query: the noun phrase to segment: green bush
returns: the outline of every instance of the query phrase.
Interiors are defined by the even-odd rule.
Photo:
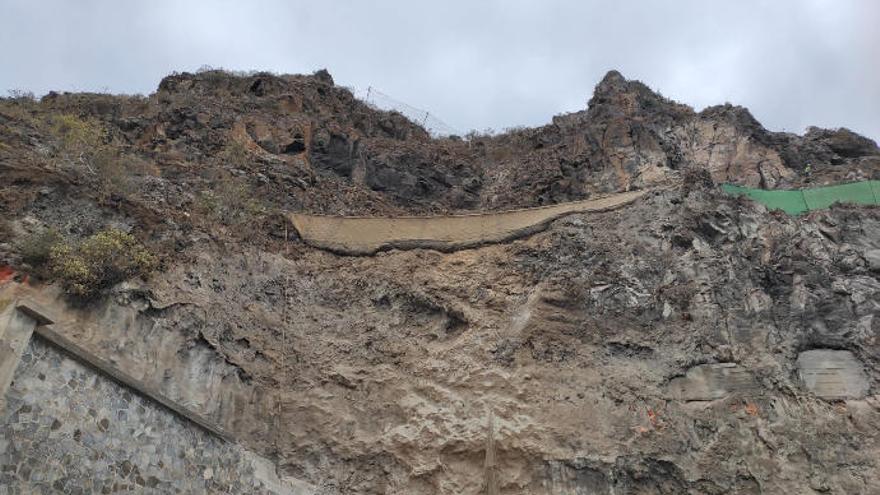
[[[64,243],[55,244],[50,250],[49,263],[51,273],[62,285],[68,294],[84,299],[90,298],[106,288],[134,276],[144,276],[157,267],[157,258],[131,235],[116,229],[109,229],[98,233],[75,245]]]
[[[33,233],[23,239],[19,246],[19,251],[24,262],[34,267],[41,267],[49,260],[52,248],[57,245],[63,242],[63,237],[57,230],[50,228]]]

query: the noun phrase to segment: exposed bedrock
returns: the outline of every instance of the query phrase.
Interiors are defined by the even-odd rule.
[[[150,98],[53,93],[40,102],[0,99],[0,279],[28,280],[36,286],[84,271],[42,240],[60,237],[72,248],[108,228],[129,232],[159,260],[151,273],[99,288],[96,299],[71,306],[78,319],[68,337],[230,432],[248,449],[279,465],[278,477],[305,480],[323,495],[477,495],[493,473],[500,494],[876,494],[880,492],[880,210],[874,206],[836,205],[794,217],[719,192],[717,181],[778,188],[868,179],[880,171],[877,144],[846,130],[814,130],[798,135],[765,130],[746,109],[727,104],[696,112],[612,71],[598,84],[585,110],[555,117],[547,126],[458,139],[432,139],[415,122],[366,106],[324,72],[309,76],[209,72],[168,76]],[[391,217],[474,214],[541,206],[550,209],[621,193],[639,197],[613,209],[567,212],[511,225],[468,223],[469,243],[449,249],[409,234],[401,245],[340,231],[349,242],[371,243],[356,257],[316,249],[291,223],[287,213],[369,216],[399,235]],[[98,130],[99,147],[113,158],[94,157],[108,174],[91,173],[68,148],[58,121]],[[2,472],[21,481],[29,457]],[[486,466],[487,448],[494,448],[494,465]]]
[[[169,394],[192,398],[192,405],[234,420],[225,423],[253,448],[279,462],[282,475],[306,480],[328,493],[479,493],[483,482],[489,412],[494,414],[496,469],[502,493],[566,494],[573,493],[808,493],[812,490],[867,494],[877,490],[877,380],[876,319],[880,283],[864,254],[878,247],[880,220],[873,211],[843,206],[797,218],[770,214],[760,206],[709,191],[653,193],[620,210],[569,215],[551,223],[546,231],[521,240],[448,253],[421,249],[383,252],[373,256],[343,257],[297,245],[286,255],[202,245],[191,261],[154,277],[147,291],[122,288],[96,317],[94,331],[78,337],[164,386]],[[126,333],[101,325],[100,321],[130,322]]]

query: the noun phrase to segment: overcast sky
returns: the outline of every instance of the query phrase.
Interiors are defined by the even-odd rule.
[[[697,109],[726,101],[747,106],[768,129],[802,132],[806,126],[847,127],[880,141],[880,0],[665,1],[519,1],[509,0],[429,1],[188,1],[184,0],[104,1],[0,0],[0,89],[26,89],[41,95],[49,90],[104,91],[147,94],[154,91],[161,77],[173,71],[193,71],[204,65],[242,70],[255,69],[284,73],[309,73],[326,66],[338,84],[362,88],[372,85],[399,100],[428,111],[460,130],[544,124],[555,114],[584,108],[593,88],[607,70],[615,69]]]

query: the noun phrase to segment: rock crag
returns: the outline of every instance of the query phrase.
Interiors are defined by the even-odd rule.
[[[182,420],[133,399],[131,412],[116,417],[126,391],[39,345],[14,348],[25,360],[3,431],[15,431],[16,443],[0,443],[0,479],[52,494],[53,483],[67,490],[88,474],[38,468],[63,465],[81,451],[106,480],[163,487],[224,486],[241,490],[242,480],[262,477],[244,451],[272,462],[272,478],[301,480],[320,494],[479,494],[490,476],[501,494],[643,494],[880,493],[880,254],[880,208],[839,204],[793,217],[720,192],[719,182],[780,189],[880,178],[880,148],[849,130],[810,129],[803,135],[767,131],[742,107],[723,105],[695,111],[613,71],[600,80],[586,109],[557,117],[543,127],[438,139],[401,115],[369,108],[323,71],[312,75],[206,73],[168,75],[153,95],[58,94],[0,100],[0,283],[14,281],[42,295],[69,289],[61,299],[77,322],[56,331],[229,434],[242,451],[190,430]],[[362,244],[362,256],[345,256],[312,246],[314,231],[296,222],[320,215],[360,216],[385,222],[385,231],[333,229],[331,233]],[[511,209],[551,214],[421,235],[387,221],[402,217],[496,218]],[[127,256],[99,235],[109,229],[128,233],[156,260],[143,272],[125,271]],[[184,456],[162,447],[163,468],[133,447],[157,444],[156,423],[178,432]],[[557,212],[562,204],[593,204],[605,197],[635,199],[618,208]],[[175,484],[164,476],[192,469],[202,477]],[[78,298],[73,283],[97,285],[91,299]],[[72,409],[78,412],[54,430],[51,417]],[[103,406],[76,409],[75,394]],[[129,456],[126,464],[106,462],[110,453]],[[224,460],[224,469],[206,471],[213,458]],[[235,480],[235,466],[246,466],[247,476]],[[452,250],[425,241],[463,244]],[[196,451],[210,445],[214,458]]]

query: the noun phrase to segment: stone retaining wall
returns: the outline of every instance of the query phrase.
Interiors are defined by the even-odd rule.
[[[216,436],[75,360],[41,338],[36,336],[30,342],[14,375],[14,380],[6,396],[6,409],[0,418],[0,493],[19,494],[43,493],[94,494],[126,492],[168,494],[230,493],[267,495],[277,493],[255,475],[257,458],[238,445]]]
[[[0,285],[0,432],[0,495],[34,493],[115,493],[125,491],[140,493],[246,493],[288,495],[305,495],[314,492],[311,486],[290,478],[279,479],[274,464],[251,449],[246,440],[265,434],[272,423],[269,408],[274,398],[244,381],[235,381],[236,371],[210,348],[166,347],[182,337],[166,330],[161,336],[124,314],[111,311],[82,314],[63,305],[51,290],[39,290],[7,282]]]

